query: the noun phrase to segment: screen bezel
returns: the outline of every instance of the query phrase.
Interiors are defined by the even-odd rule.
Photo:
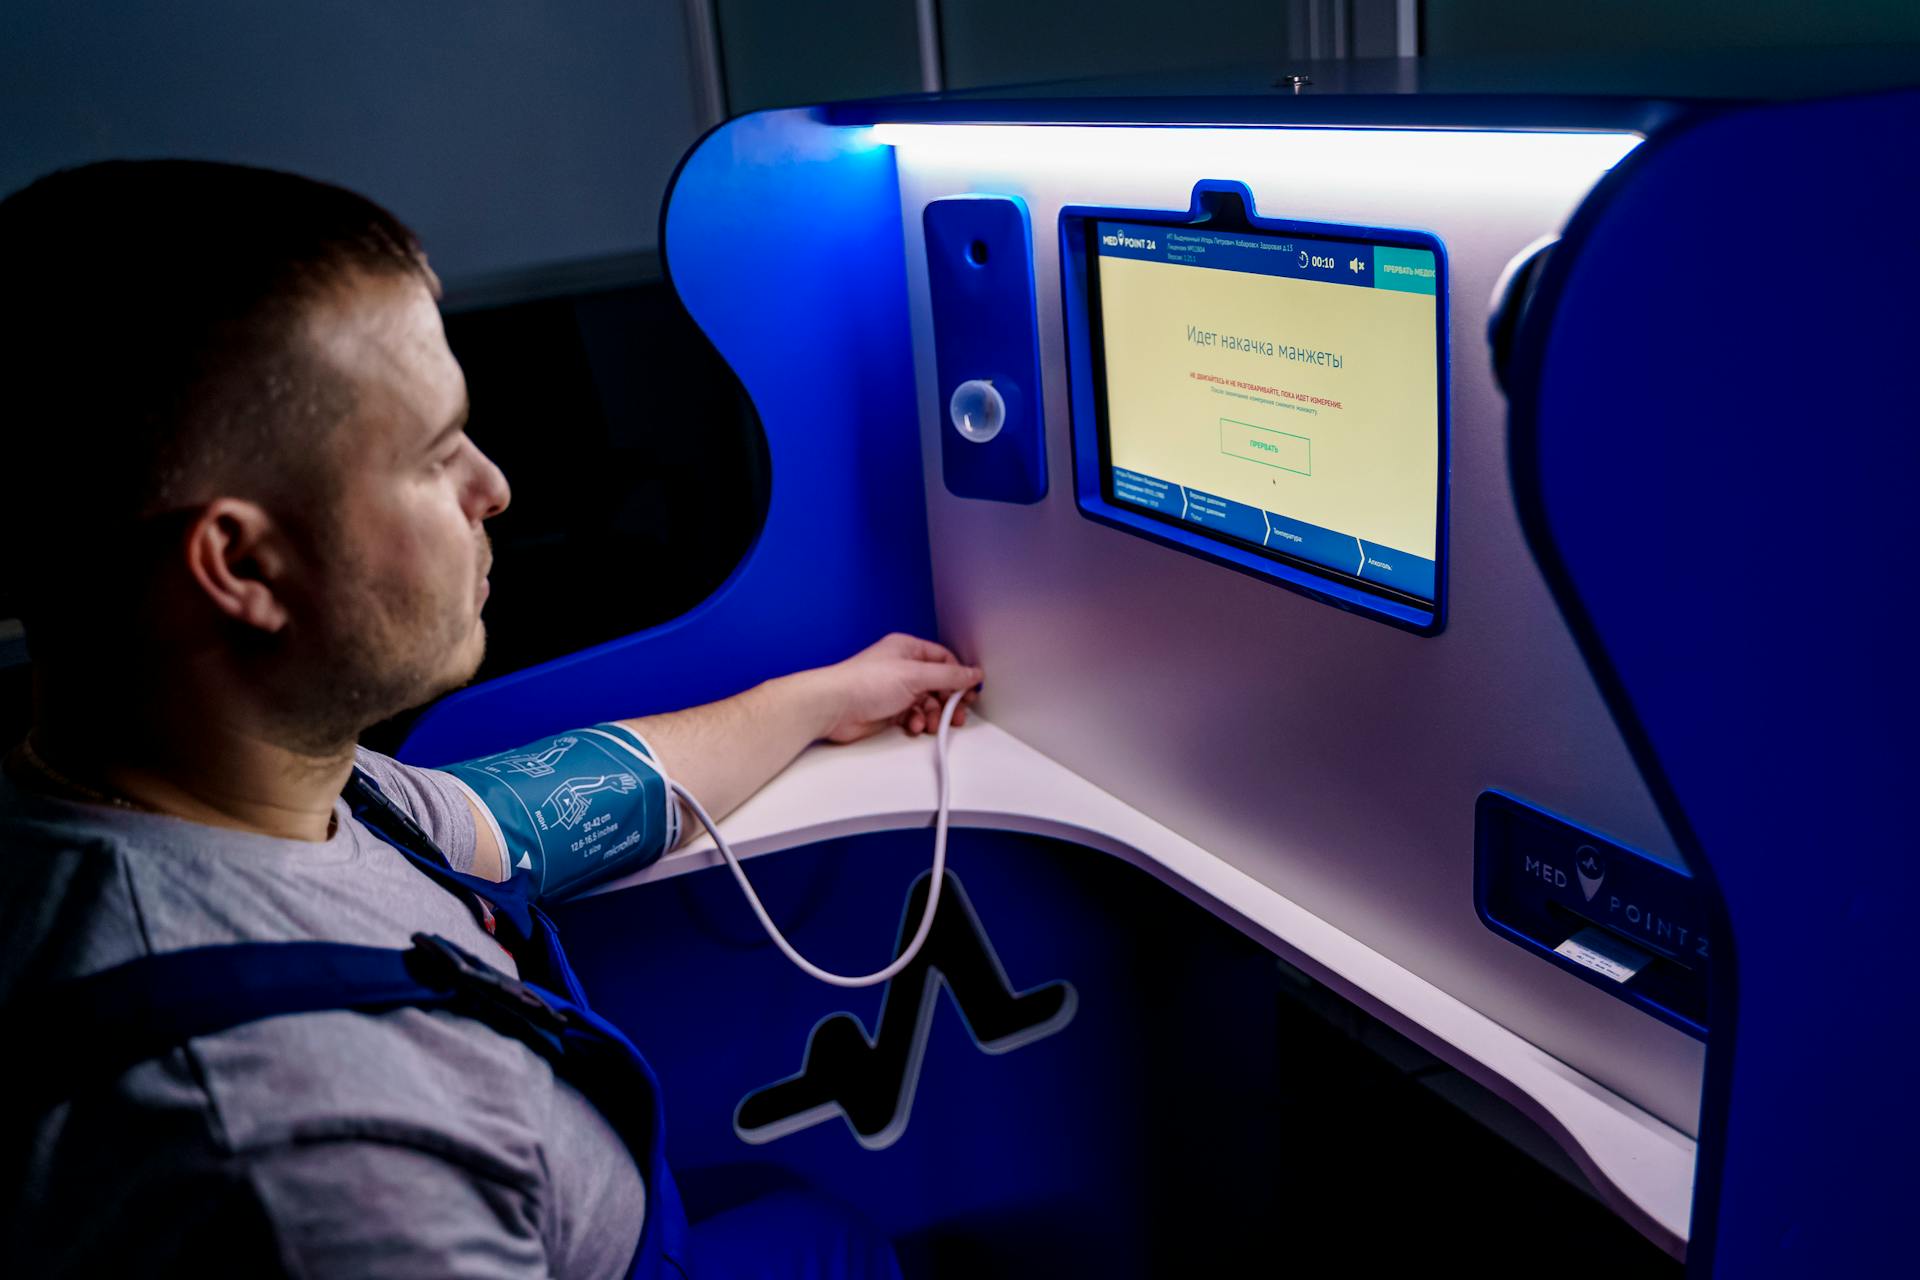
[[[1406,229],[1261,218],[1246,214],[1253,202],[1245,186],[1236,182],[1204,181],[1196,186],[1190,212],[1114,207],[1066,206],[1058,214],[1076,496],[1081,515],[1418,635],[1437,636],[1445,626],[1449,574],[1447,554],[1449,463],[1449,272],[1445,246],[1435,235]],[[1160,227],[1217,229],[1262,236],[1286,236],[1427,250],[1435,260],[1436,458],[1434,596],[1431,601],[1330,567],[1117,500],[1113,494],[1100,305],[1095,222],[1120,221]]]
[[[1267,239],[1281,239],[1289,235],[1333,243],[1371,246],[1398,242],[1354,235],[1274,231],[1266,227],[1228,227],[1217,221],[1195,227],[1191,222],[1105,217],[1082,219],[1087,265],[1087,307],[1101,494],[1106,502],[1198,536],[1223,542],[1316,576],[1330,578],[1367,593],[1421,608],[1434,608],[1435,601],[1302,557],[1125,501],[1115,491],[1112,460],[1104,339],[1105,318],[1101,291],[1098,228],[1101,222],[1125,222],[1134,225],[1187,229],[1226,230]],[[1441,312],[1440,300],[1445,281],[1439,267],[1435,268],[1436,382],[1444,368],[1444,342],[1438,338]],[[1439,550],[1441,493],[1435,489],[1435,547]],[[1440,594],[1437,553],[1435,595]],[[1436,464],[1443,462],[1436,439]]]

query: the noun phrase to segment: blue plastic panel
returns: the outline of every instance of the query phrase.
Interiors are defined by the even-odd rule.
[[[1187,1274],[1230,1275],[1247,1248],[1266,1246],[1260,1223],[1295,1168],[1272,1153],[1299,1130],[1275,1095],[1292,1052],[1275,1009],[1276,970],[1266,951],[1136,868],[1100,853],[1035,837],[956,828],[949,873],[964,885],[973,922],[1004,984],[1037,997],[1071,984],[1079,1011],[1009,1036],[946,977],[911,968],[886,987],[840,991],[805,977],[773,950],[725,869],[715,868],[629,891],[562,904],[555,916],[598,1011],[637,1037],[662,1081],[668,1156],[693,1215],[775,1188],[802,1184],[856,1206],[899,1244],[908,1276],[1083,1276],[1131,1280]],[[928,867],[930,834],[921,830],[867,834],[754,859],[750,873],[772,912],[802,951],[825,965],[872,971],[892,957],[900,926],[914,927],[909,892]],[[776,1130],[742,1133],[743,1104],[800,1071],[825,1028],[872,1046],[870,1061],[840,1077],[840,1100]],[[882,1141],[864,1140],[858,1123],[870,1103],[893,1118]],[[1166,969],[1140,972],[1145,923]],[[1221,1222],[1197,1234],[1189,1225],[1211,1213]]]
[[[944,481],[954,496],[1026,504],[1039,501],[1047,491],[1040,366],[1029,216],[1023,202],[1013,197],[969,196],[931,201],[923,213],[936,356]],[[946,417],[955,388],[969,381],[988,381],[1005,402],[1005,421],[993,438],[979,443],[962,435]]]
[[[1914,725],[1920,718],[1912,607],[1900,550],[1915,541],[1914,482],[1920,463],[1912,371],[1920,324],[1902,269],[1920,206],[1920,173],[1898,141],[1920,136],[1920,92],[1738,111],[1650,141],[1600,185],[1550,260],[1515,347],[1512,440],[1514,486],[1531,544],[1685,858],[1719,907],[1689,1272],[1720,1277],[1880,1276],[1912,1271],[1913,1158],[1920,1131],[1912,1052],[1920,1007],[1911,970]]]
[[[1081,512],[1089,518],[1266,580],[1341,608],[1421,635],[1434,635],[1444,628],[1446,607],[1449,456],[1449,370],[1448,271],[1445,247],[1436,237],[1417,231],[1288,221],[1256,216],[1251,194],[1243,183],[1214,179],[1197,185],[1188,211],[1071,207],[1061,210],[1060,239],[1072,423],[1075,495]],[[1131,503],[1111,501],[1105,488],[1091,297],[1091,274],[1086,229],[1092,221],[1202,222],[1223,197],[1240,205],[1248,227],[1256,231],[1331,238],[1343,242],[1342,270],[1358,241],[1431,253],[1436,268],[1434,278],[1438,404],[1435,556],[1430,567],[1422,563],[1414,582],[1418,593],[1431,592],[1431,606],[1372,592],[1353,582],[1369,559],[1377,564],[1394,560],[1387,550],[1344,539],[1355,548],[1354,575],[1336,575],[1315,570],[1332,564],[1331,556],[1301,556],[1312,565],[1299,565],[1208,534],[1208,528],[1249,541],[1269,541],[1272,518],[1203,493],[1198,513],[1189,495],[1170,487],[1163,503],[1152,502],[1151,486],[1130,488]],[[1235,517],[1252,521],[1248,533],[1234,528]],[[1302,525],[1302,538],[1326,532]]]
[[[1508,795],[1489,790],[1476,803],[1476,908],[1487,927],[1595,986],[1695,1036],[1706,1036],[1712,910],[1697,882],[1684,871]]]
[[[806,111],[785,111],[742,117],[715,130],[690,153],[675,179],[663,222],[663,254],[671,284],[753,401],[767,436],[772,493],[763,531],[741,565],[708,601],[672,623],[454,694],[424,716],[401,753],[410,762],[432,764],[484,754],[582,724],[682,707],[732,693],[773,675],[842,658],[892,629],[932,635],[934,624],[898,189],[892,149],[874,144],[864,131],[828,128]],[[604,584],[608,592],[648,590],[648,565],[636,564]],[[593,608],[587,599],[550,601],[549,608]]]

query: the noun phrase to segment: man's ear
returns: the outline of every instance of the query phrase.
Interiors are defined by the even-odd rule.
[[[282,596],[285,575],[290,566],[286,543],[272,517],[256,503],[236,498],[218,498],[207,504],[191,524],[185,536],[184,549],[188,571],[213,607],[232,620],[272,634],[282,630],[289,618]]]

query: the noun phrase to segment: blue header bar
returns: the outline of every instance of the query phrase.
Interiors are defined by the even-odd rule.
[[[1302,279],[1375,288],[1375,245],[1268,233],[1223,231],[1102,220],[1096,223],[1096,243],[1101,256],[1173,263],[1287,278]],[[1396,262],[1405,262],[1412,253],[1424,257],[1431,276],[1432,253],[1380,246],[1379,252],[1392,254]]]

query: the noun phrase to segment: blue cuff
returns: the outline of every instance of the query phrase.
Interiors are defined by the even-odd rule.
[[[444,771],[463,784],[488,816],[500,840],[509,876],[532,876],[537,899],[559,898],[595,883],[648,866],[674,844],[678,831],[677,811],[653,751],[640,736],[615,724],[601,724],[536,742],[518,749],[443,767]]]

